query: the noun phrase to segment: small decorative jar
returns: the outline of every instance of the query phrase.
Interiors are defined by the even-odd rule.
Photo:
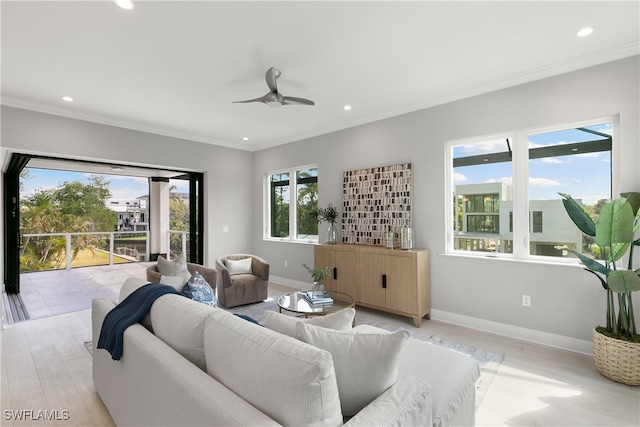
[[[325,288],[324,284],[318,281],[315,281],[312,288],[312,293],[314,297],[316,297],[321,296],[325,294]]]
[[[390,249],[393,249],[394,247],[395,233],[390,231],[385,233],[386,247]]]

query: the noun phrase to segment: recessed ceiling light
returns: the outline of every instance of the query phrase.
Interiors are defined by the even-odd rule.
[[[592,27],[584,27],[578,31],[576,35],[579,37],[584,37],[590,35],[594,30],[594,28]]]
[[[243,141],[247,141],[250,139],[247,137],[243,137]]]
[[[343,109],[347,111],[351,110],[352,107],[350,105],[346,105],[342,108],[345,108]]]
[[[62,96],[61,99],[67,102],[73,102],[73,98],[69,96]]]
[[[120,7],[127,10],[131,10],[135,7],[132,1],[130,0],[115,0],[116,4]]]
[[[111,167],[111,171],[118,172],[120,172],[124,170],[124,168],[120,167],[113,166],[115,167]]]

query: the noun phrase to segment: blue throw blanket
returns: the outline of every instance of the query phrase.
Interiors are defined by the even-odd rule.
[[[111,355],[113,360],[120,360],[123,350],[123,339],[124,331],[130,326],[142,319],[151,308],[156,299],[166,294],[176,294],[183,295],[171,286],[149,283],[137,289],[115,307],[106,315],[102,325],[99,339],[97,349],[106,349]]]

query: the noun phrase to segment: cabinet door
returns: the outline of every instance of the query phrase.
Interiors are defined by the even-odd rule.
[[[335,268],[333,277],[336,285],[336,290],[351,296],[357,299],[358,297],[357,283],[358,277],[358,268],[355,251],[335,251]]]
[[[359,283],[358,296],[358,300],[365,304],[376,305],[374,306],[385,307],[385,298],[386,290],[384,287],[385,276],[386,272],[385,261],[386,255],[370,253],[362,253],[361,257],[361,269],[362,279]]]
[[[314,263],[314,267],[322,267],[327,266],[331,268],[335,265],[335,251],[322,247],[317,246],[315,249]],[[333,291],[338,290],[336,282],[333,277],[334,277],[333,272],[323,281],[326,290]]]
[[[385,307],[391,310],[396,310],[412,314],[417,312],[417,299],[415,281],[412,274],[412,261],[410,257],[406,256],[395,256],[389,255],[385,257],[386,285],[386,303]]]
[[[324,281],[325,289],[332,291],[338,291],[349,295],[357,299],[357,290],[358,270],[357,259],[355,250],[343,250],[336,248],[316,246],[315,251],[315,257],[314,262],[316,267],[322,267],[324,266],[333,267],[331,274]]]

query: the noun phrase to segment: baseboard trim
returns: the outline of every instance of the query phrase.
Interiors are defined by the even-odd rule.
[[[306,290],[311,288],[312,284],[308,282],[299,281],[286,278],[278,276],[270,276],[268,281],[272,282],[302,290]]]
[[[463,315],[435,309],[431,309],[431,319],[501,336],[574,352],[591,356],[593,355],[592,342],[555,334],[530,329]],[[311,283],[275,276],[271,276],[270,281],[294,288],[299,289],[309,289]]]
[[[555,334],[530,329],[472,317],[439,310],[431,309],[431,319],[489,333],[542,345],[592,356],[593,355],[592,342]]]

